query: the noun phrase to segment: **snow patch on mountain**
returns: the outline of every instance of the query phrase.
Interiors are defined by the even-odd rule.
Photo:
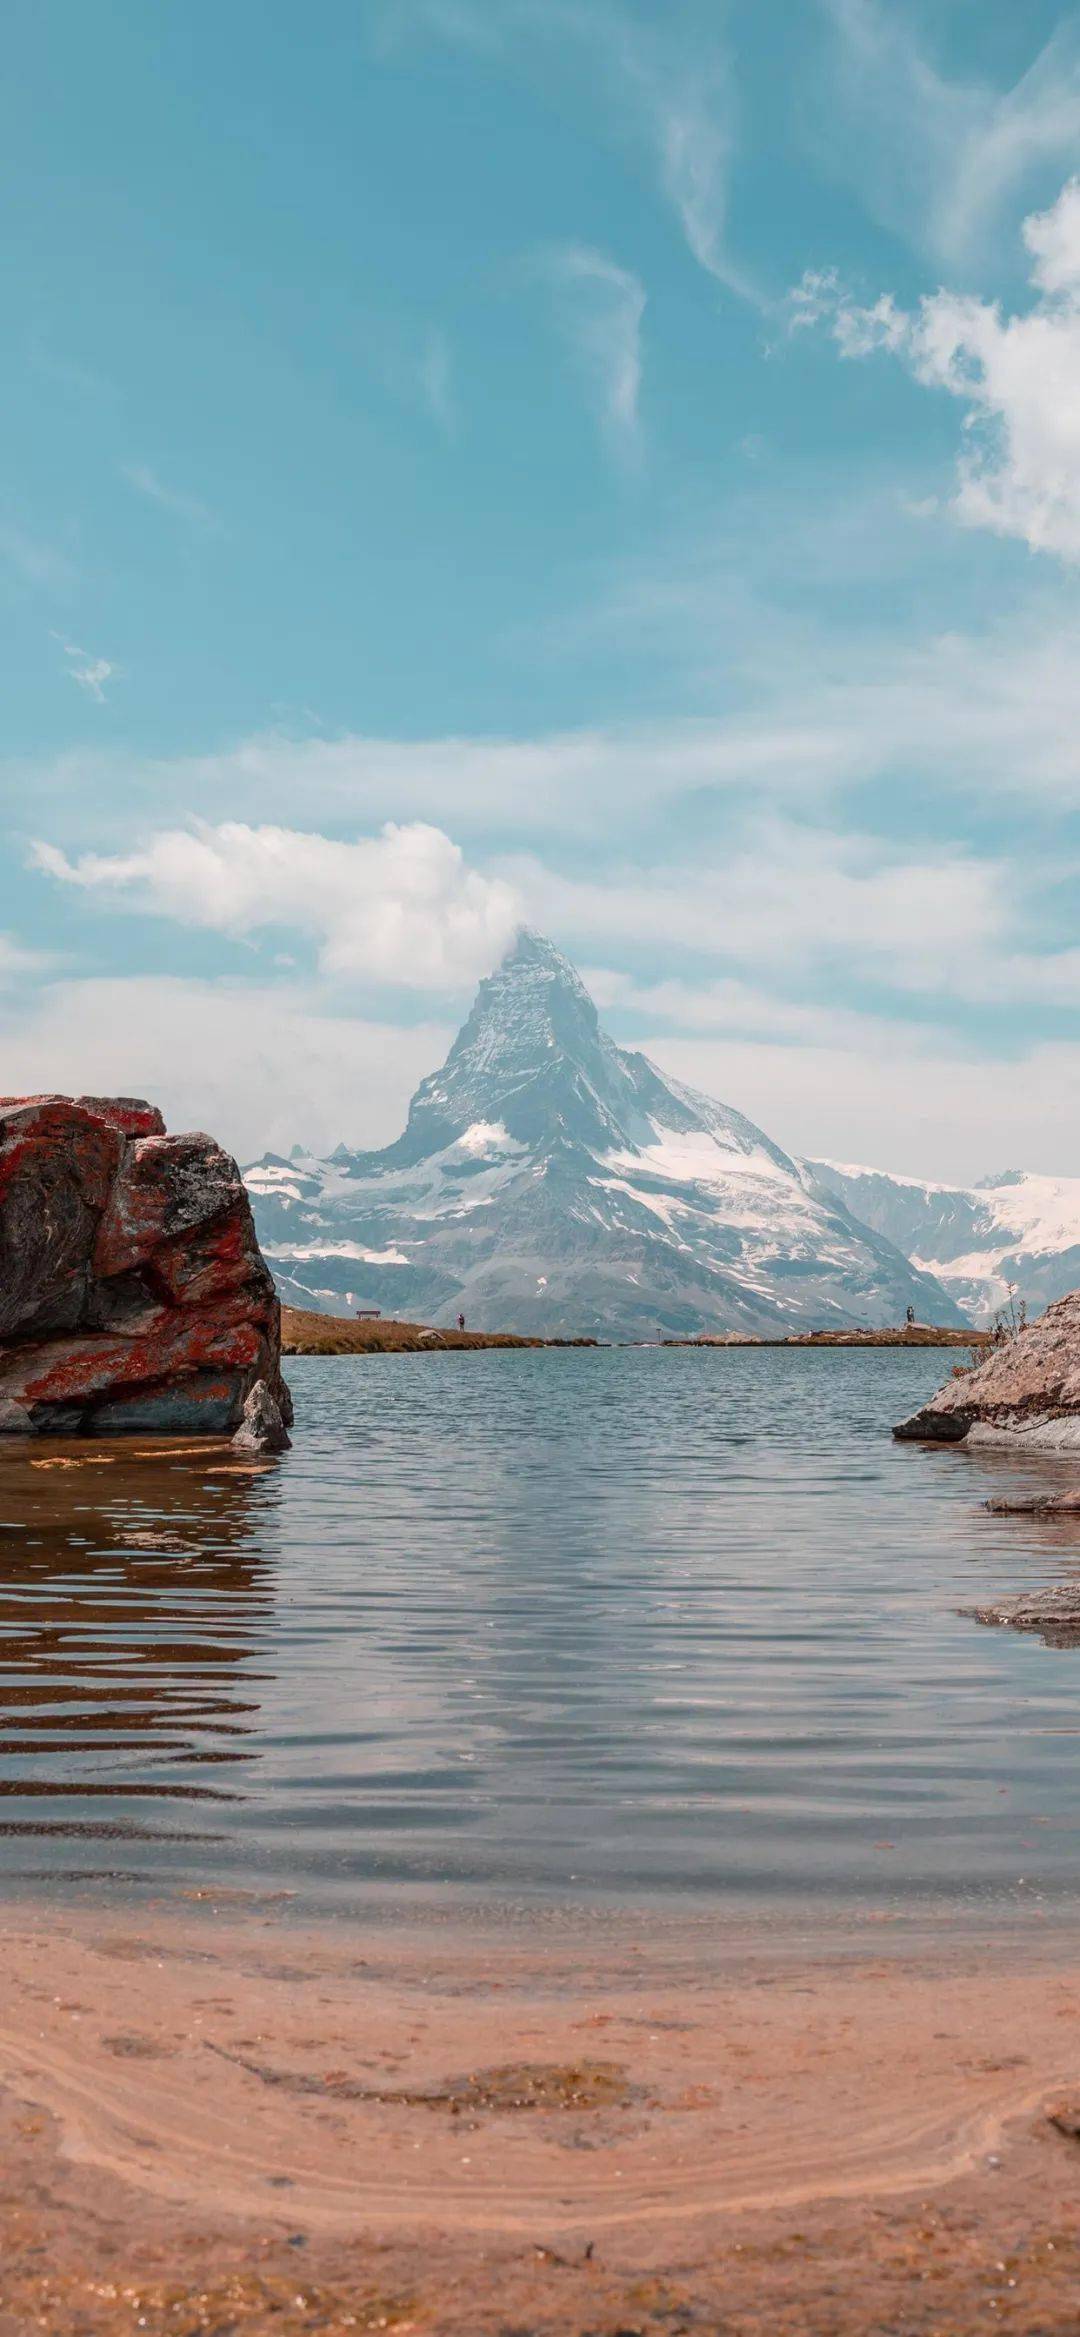
[[[269,1244],[263,1254],[271,1259],[282,1258],[293,1263],[332,1258],[349,1259],[376,1266],[406,1266],[411,1262],[402,1251],[393,1249],[374,1250],[347,1241],[310,1242],[292,1246]]]

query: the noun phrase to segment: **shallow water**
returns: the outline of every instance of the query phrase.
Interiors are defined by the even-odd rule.
[[[25,1446],[0,1439],[0,1866],[5,1886],[290,1890],[305,1914],[371,1904],[678,1902],[727,1914],[800,1906],[857,1913],[1053,1911],[1080,1893],[1080,1654],[978,1626],[955,1610],[996,1590],[1063,1578],[1080,1566],[1080,1526],[988,1517],[978,1506],[989,1491],[1034,1480],[1033,1464],[894,1445],[887,1431],[947,1374],[948,1353],[640,1350],[293,1359],[296,1444],[280,1464],[237,1474],[226,1447]],[[1043,1463],[1038,1483],[1060,1483],[1061,1464]]]

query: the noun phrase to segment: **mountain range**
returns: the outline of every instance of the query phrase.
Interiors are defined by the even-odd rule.
[[[1015,1169],[968,1187],[923,1182],[870,1168],[819,1161],[809,1164],[815,1176],[864,1223],[900,1248],[920,1270],[936,1279],[972,1322],[984,1326],[1022,1300],[1033,1317],[1080,1283],[1080,1178],[1055,1178]]]
[[[335,1313],[367,1305],[438,1324],[464,1313],[470,1326],[548,1335],[588,1333],[631,1338],[719,1331],[753,1336],[899,1322],[910,1304],[921,1320],[962,1325],[961,1307],[937,1278],[911,1263],[892,1234],[856,1216],[838,1183],[844,1172],[797,1161],[737,1111],[667,1077],[645,1055],[619,1047],[600,1027],[595,1006],[571,963],[543,936],[525,930],[479,993],[443,1067],[421,1082],[399,1140],[377,1153],[340,1148],[330,1157],[266,1155],[244,1171],[261,1244],[286,1301]]]

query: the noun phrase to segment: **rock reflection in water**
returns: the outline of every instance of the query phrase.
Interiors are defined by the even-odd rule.
[[[52,1442],[30,1448],[22,1441],[0,1445],[0,1836],[23,1842],[29,1872],[51,1863],[48,1844],[61,1853],[65,1874],[88,1870],[106,1842],[125,1846],[125,1864],[160,1845],[214,1839],[230,1805],[245,1795],[259,1708],[260,1660],[272,1611],[272,1585],[263,1536],[276,1496],[274,1472],[235,1464],[226,1444],[173,1449]]]

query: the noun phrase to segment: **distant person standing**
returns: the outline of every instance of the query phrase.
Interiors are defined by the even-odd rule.
[[[463,1313],[459,1313],[457,1320],[457,1325],[459,1333],[463,1333],[465,1329],[465,1317]]]
[[[916,1320],[914,1305],[908,1304],[906,1311],[906,1315],[905,1319],[907,1328],[914,1328]]]

